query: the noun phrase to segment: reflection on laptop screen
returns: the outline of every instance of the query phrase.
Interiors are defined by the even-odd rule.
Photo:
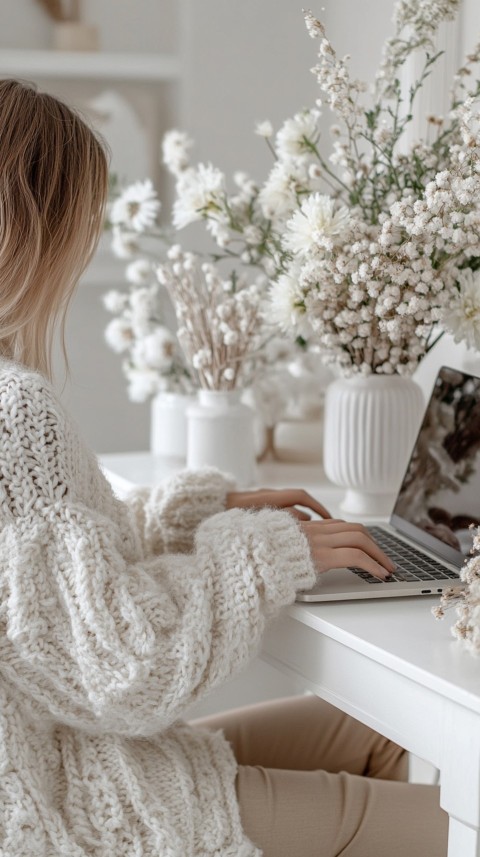
[[[472,546],[473,534],[470,525],[480,526],[480,379],[443,366],[438,375],[397,500],[393,514],[413,525],[465,555],[469,554]]]

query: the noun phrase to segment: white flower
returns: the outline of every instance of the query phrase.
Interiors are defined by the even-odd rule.
[[[259,194],[259,203],[263,214],[266,218],[271,220],[278,219],[289,216],[296,206],[296,184],[288,165],[278,161],[273,167],[266,181]]]
[[[272,123],[268,120],[264,120],[257,123],[255,127],[255,133],[260,136],[267,138],[271,137],[273,134],[273,128]]]
[[[306,26],[310,37],[314,39],[324,35],[325,29],[322,23],[317,19],[313,16],[312,12],[308,10],[304,10],[304,17]]]
[[[225,192],[225,178],[223,173],[211,165],[200,164],[195,168],[190,168],[181,173],[176,187],[177,195],[173,208],[173,223],[176,228],[180,229],[191,223],[208,216],[210,212],[215,212],[222,205]]]
[[[480,350],[480,271],[474,272],[470,269],[464,269],[458,278],[459,292],[447,309],[443,322],[446,328],[453,334],[455,342],[465,341],[468,348]]]
[[[140,368],[156,369],[161,372],[168,371],[171,367],[176,345],[176,339],[172,332],[163,326],[157,326],[153,332],[138,340],[132,350],[132,361]]]
[[[315,109],[296,114],[293,118],[286,120],[276,136],[275,143],[275,149],[278,155],[282,159],[287,159],[293,157],[300,157],[311,154],[311,146],[317,143],[319,136],[318,122],[321,114],[319,110]]]
[[[115,352],[120,353],[126,350],[132,345],[134,338],[132,328],[129,322],[122,318],[115,318],[110,321],[106,328],[104,333],[106,342]]]
[[[184,132],[176,130],[171,130],[164,135],[162,143],[162,159],[167,168],[172,174],[177,175],[188,167],[190,159],[189,153],[193,145],[191,138]]]
[[[137,234],[123,230],[120,226],[114,226],[112,232],[112,244],[111,242],[112,251],[117,258],[124,259],[131,259],[139,250],[137,238]]]
[[[282,274],[269,290],[267,316],[269,322],[278,326],[283,332],[299,335],[305,326],[305,296],[299,284],[295,269],[287,274]]]
[[[110,222],[115,225],[121,225],[136,232],[141,233],[155,224],[161,205],[150,178],[143,181],[138,181],[127,187],[122,193],[112,204],[110,211]]]
[[[263,234],[261,229],[253,224],[249,224],[243,231],[243,236],[247,244],[254,245],[260,244],[263,238]]]
[[[152,281],[152,264],[145,259],[138,259],[129,264],[126,269],[125,274],[127,281],[135,285],[144,285]]]
[[[286,224],[287,231],[283,239],[284,247],[293,253],[302,256],[317,252],[321,248],[330,250],[334,244],[344,233],[349,224],[350,216],[347,208],[343,206],[335,211],[335,203],[330,197],[316,193],[304,200],[300,208]]]
[[[139,369],[128,367],[125,372],[128,382],[127,393],[130,400],[134,402],[143,402],[157,393],[160,388],[160,379],[158,374],[155,370],[143,369]]]
[[[117,315],[123,312],[128,302],[128,295],[122,293],[116,290],[111,290],[102,296],[102,302],[106,310],[111,313]]]
[[[137,288],[131,291],[129,300],[131,311],[131,325],[136,338],[141,338],[149,334],[152,329],[158,308],[158,299],[157,286]]]

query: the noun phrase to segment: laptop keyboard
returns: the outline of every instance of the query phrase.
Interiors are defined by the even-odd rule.
[[[434,581],[451,579],[458,580],[459,574],[445,567],[442,563],[431,558],[395,536],[391,533],[379,527],[367,527],[370,533],[377,543],[396,565],[396,570],[386,582]],[[350,568],[353,572],[369,584],[374,584],[384,582],[360,568]]]

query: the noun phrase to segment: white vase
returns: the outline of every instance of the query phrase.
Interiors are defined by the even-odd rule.
[[[150,449],[153,454],[177,460],[179,464],[185,463],[187,451],[187,422],[186,413],[187,409],[195,400],[194,396],[181,393],[167,392],[160,392],[152,399],[151,406]]]
[[[342,511],[355,515],[389,515],[403,477],[424,410],[424,399],[420,387],[410,377],[371,375],[366,377],[355,377],[335,380],[327,388],[325,403],[324,434],[324,448],[323,452],[325,473],[332,483],[347,489],[341,507]]]
[[[193,468],[210,465],[233,475],[239,487],[246,487],[253,484],[255,473],[255,457],[253,424],[254,418],[253,410],[241,402],[241,391],[199,390],[197,402],[189,406],[187,413],[187,466]]]

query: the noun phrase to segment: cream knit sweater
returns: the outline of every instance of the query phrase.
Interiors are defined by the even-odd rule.
[[[236,762],[223,736],[192,728],[180,719],[186,707],[247,664],[257,650],[267,619],[294,600],[296,589],[312,585],[315,577],[306,540],[295,521],[283,511],[223,511],[229,481],[214,468],[180,473],[160,487],[135,491],[126,501],[120,502],[45,378],[11,361],[0,360],[0,856],[5,857],[195,857],[199,855],[250,857],[260,854],[242,833],[235,791]]]

